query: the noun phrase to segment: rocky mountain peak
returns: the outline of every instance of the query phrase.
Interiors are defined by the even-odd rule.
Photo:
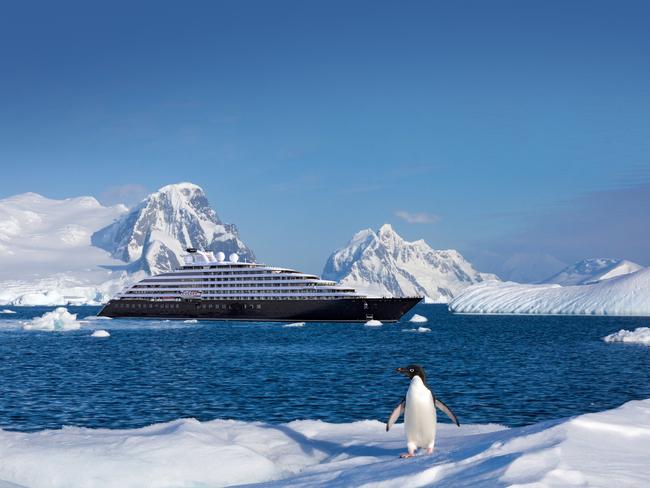
[[[256,256],[240,239],[235,225],[223,223],[211,206],[201,187],[192,183],[185,182],[165,186],[150,195],[129,212],[110,225],[95,232],[92,237],[92,244],[110,252],[112,256],[130,264],[129,269],[143,269],[153,274],[173,269],[180,265],[186,246],[227,253],[237,252],[243,260],[254,261]]]
[[[479,273],[455,250],[434,250],[423,240],[411,242],[405,240],[388,224],[383,224],[377,232],[367,229],[356,233],[347,245],[333,253],[328,260],[323,271],[323,278],[334,280],[370,295],[383,296],[426,296],[438,302],[446,302],[461,290],[472,284],[486,280],[497,279],[494,275]]]

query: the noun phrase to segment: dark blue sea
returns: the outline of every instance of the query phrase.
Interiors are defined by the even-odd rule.
[[[445,306],[420,305],[413,311],[430,319],[427,324],[412,324],[406,321],[375,327],[353,324],[308,323],[304,327],[286,328],[277,323],[201,322],[194,324],[148,320],[111,320],[86,322],[79,331],[47,332],[22,330],[21,323],[52,309],[43,307],[15,308],[17,315],[0,315],[0,428],[28,431],[71,425],[110,428],[136,427],[190,416],[202,420],[229,418],[250,421],[281,422],[305,418],[339,422],[367,419],[384,420],[406,391],[408,380],[395,372],[396,367],[416,363],[425,366],[432,391],[453,409],[462,423],[497,423],[516,426],[615,407],[629,400],[650,397],[650,346],[605,343],[601,337],[616,331],[650,325],[650,318],[543,316],[479,316],[450,314]],[[68,307],[81,318],[97,313],[97,307]],[[93,329],[108,329],[112,337],[103,339],[89,337]],[[425,333],[403,332],[419,325],[432,329]]]

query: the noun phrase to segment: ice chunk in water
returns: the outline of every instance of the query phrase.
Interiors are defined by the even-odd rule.
[[[25,324],[23,328],[27,330],[61,331],[76,330],[80,329],[81,324],[77,319],[77,315],[69,313],[65,307],[59,307],[54,310],[46,313],[40,317],[36,317],[29,322]]]

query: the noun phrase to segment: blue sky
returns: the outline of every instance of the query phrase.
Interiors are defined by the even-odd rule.
[[[435,248],[458,248],[485,270],[498,271],[511,256],[552,256],[563,262],[599,255],[620,256],[650,265],[650,213],[642,210],[650,201],[650,3],[621,1],[491,2],[241,2],[77,2],[25,2],[3,5],[0,20],[0,197],[31,190],[54,198],[91,194],[106,202],[130,198],[172,182],[191,181],[202,186],[223,220],[238,224],[242,237],[264,261],[320,271],[330,251],[344,244],[356,230],[389,222],[407,239],[425,238]]]

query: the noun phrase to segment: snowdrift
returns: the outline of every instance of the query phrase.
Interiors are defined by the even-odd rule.
[[[470,287],[449,304],[449,309],[454,312],[463,313],[495,313],[553,314],[612,315],[626,316],[624,315],[650,316],[650,268],[644,268],[639,271],[592,284],[569,286],[561,286],[556,284],[538,285],[527,285],[510,282],[506,283],[488,282]]]
[[[572,486],[633,487],[646,486],[650,477],[650,464],[646,461],[650,446],[650,400],[630,402],[613,410],[508,430],[496,425],[440,426],[435,454],[402,461],[398,456],[404,447],[402,424],[386,434],[383,423],[376,421],[335,424],[306,420],[277,425],[221,420],[200,423],[193,419],[183,419],[138,429],[122,430],[91,429],[71,427],[34,433],[0,431],[0,487],[3,482],[32,487],[136,487],[223,486],[257,482],[264,486],[348,486],[417,487],[423,486],[462,487],[514,485],[561,487]]]

